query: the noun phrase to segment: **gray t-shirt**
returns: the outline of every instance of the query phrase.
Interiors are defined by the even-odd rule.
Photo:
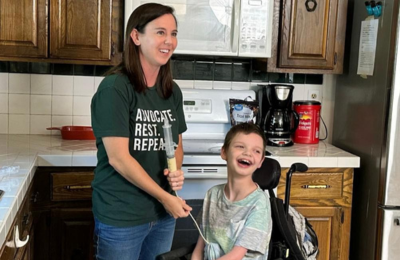
[[[213,187],[207,193],[203,204],[202,225],[203,232],[207,241],[212,245],[206,245],[204,254],[206,259],[215,259],[210,254],[209,249],[219,247],[220,253],[216,256],[219,257],[231,251],[234,246],[239,246],[249,249],[243,259],[264,260],[268,258],[268,248],[271,236],[272,228],[272,222],[270,204],[268,195],[258,187],[257,189],[242,200],[232,202],[227,199],[224,192],[225,183]]]

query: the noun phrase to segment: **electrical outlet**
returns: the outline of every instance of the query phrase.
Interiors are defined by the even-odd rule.
[[[311,100],[320,101],[321,103],[321,97],[320,90],[313,89],[309,89],[308,92],[307,99]]]

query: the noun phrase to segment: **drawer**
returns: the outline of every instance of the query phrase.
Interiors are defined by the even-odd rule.
[[[290,200],[306,200],[315,199],[319,200],[328,199],[340,199],[343,197],[344,181],[344,171],[332,172],[328,171],[326,172],[319,172],[293,173],[291,181]],[[278,196],[282,198],[285,196],[286,170],[283,170],[281,178],[280,183],[278,187]]]
[[[91,183],[94,177],[93,172],[66,172],[62,173],[51,173],[51,182],[52,186],[51,193],[51,201],[63,201],[86,200],[91,200],[92,192]]]
[[[10,230],[8,235],[6,238],[4,245],[3,250],[1,253],[0,260],[10,260],[14,259],[15,255],[17,251],[17,248],[15,248],[14,237],[14,228],[10,228]]]

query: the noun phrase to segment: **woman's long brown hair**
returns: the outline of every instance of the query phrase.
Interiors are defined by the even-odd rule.
[[[170,14],[173,15],[176,22],[176,18],[173,13],[174,9],[171,7],[154,3],[150,3],[139,6],[134,10],[129,19],[126,27],[125,38],[125,42],[123,54],[123,59],[121,63],[111,69],[106,75],[121,73],[127,75],[134,87],[136,91],[140,93],[145,91],[147,88],[147,84],[140,61],[139,52],[140,54],[139,46],[135,45],[130,36],[131,32],[135,29],[140,33],[144,33],[145,28],[148,23],[166,14]],[[170,59],[166,64],[161,67],[158,75],[156,84],[161,87],[157,88],[158,93],[165,99],[170,97],[172,93],[173,85],[171,66]]]

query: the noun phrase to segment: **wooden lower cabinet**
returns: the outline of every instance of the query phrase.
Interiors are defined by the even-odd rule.
[[[349,168],[310,168],[306,173],[294,173],[291,182],[290,204],[306,217],[316,232],[319,244],[319,253],[317,257],[318,260],[349,260],[350,229],[353,177],[353,169]],[[286,177],[287,169],[282,169],[281,178],[278,187],[278,197],[283,199],[285,194]]]
[[[318,259],[340,259],[340,250],[341,236],[340,236],[342,208],[338,207],[326,207],[322,208],[316,207],[295,207],[299,212],[305,216],[313,227],[316,233],[318,238],[319,248],[319,252]]]
[[[35,235],[33,259],[48,260],[89,260],[93,259],[94,253],[93,241],[94,221],[92,212],[91,195],[91,182],[93,179],[93,168],[85,168],[79,167],[75,168],[57,168],[47,167],[38,169],[33,180],[32,197],[32,210],[34,217],[34,227]]]
[[[29,260],[33,259],[32,252],[33,252],[32,247],[34,239],[33,220],[31,209],[31,202],[29,196],[32,187],[31,185],[19,209],[8,233],[6,237],[5,242],[1,249],[0,254],[0,260]],[[16,244],[15,242],[17,238],[21,241],[21,245]]]
[[[51,213],[51,226],[50,231],[54,238],[50,242],[51,254],[53,259],[67,260],[71,259],[78,260],[89,260],[93,259],[94,252],[93,243],[93,237],[94,223],[92,211],[90,208],[66,208],[62,209],[54,209]]]
[[[92,260],[94,255],[93,239],[94,223],[92,211],[90,186],[93,178],[93,168],[55,168],[47,167],[38,169],[28,192],[12,226],[18,225],[21,240],[25,240],[29,234],[29,242],[24,246],[20,248],[4,245],[0,253],[0,260],[19,259],[26,260],[30,259],[51,260],[56,259],[67,260]],[[306,217],[316,231],[319,241],[319,251],[318,260],[349,260],[349,252],[351,211],[353,180],[353,168],[310,168],[306,173],[293,173],[291,185],[290,204]],[[277,189],[278,197],[284,199],[287,169],[283,167],[280,181]],[[12,228],[7,236],[6,241],[12,241],[16,229]]]

